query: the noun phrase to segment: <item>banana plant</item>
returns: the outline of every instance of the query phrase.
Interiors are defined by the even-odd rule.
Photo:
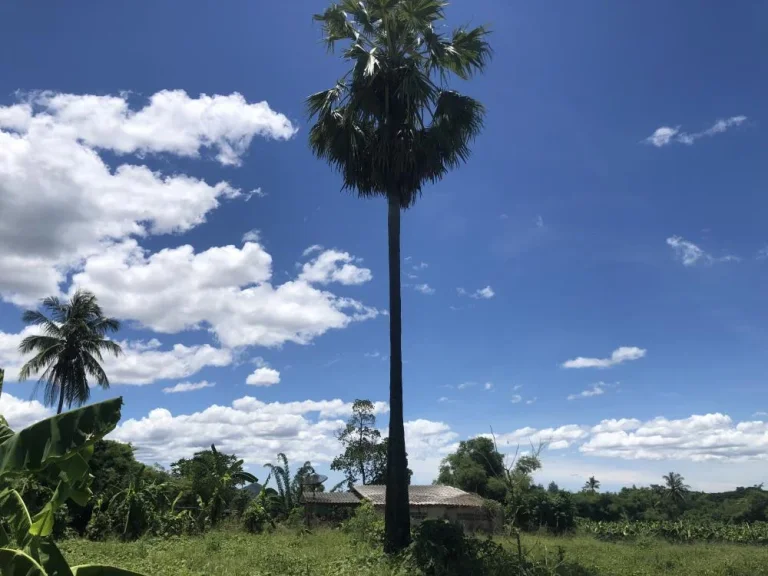
[[[0,573],[4,576],[141,576],[136,573],[107,566],[89,565],[70,567],[51,537],[55,511],[69,499],[84,505],[91,496],[90,484],[93,478],[89,473],[88,460],[92,454],[94,443],[114,429],[120,418],[122,398],[117,398],[61,414],[34,424],[16,433],[0,415],[0,486],[13,477],[39,473],[58,479],[58,484],[50,500],[39,513],[32,517],[17,490],[7,488],[0,491],[0,514],[9,530],[0,525]]]

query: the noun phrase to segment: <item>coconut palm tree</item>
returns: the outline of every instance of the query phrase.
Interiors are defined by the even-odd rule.
[[[691,487],[684,483],[684,479],[681,475],[670,471],[669,475],[664,475],[663,478],[665,482],[665,494],[674,504],[679,505],[685,501]]]
[[[106,338],[106,334],[118,331],[121,324],[116,319],[105,317],[95,295],[85,290],[77,290],[69,301],[63,302],[56,297],[49,297],[42,300],[42,307],[48,314],[35,310],[26,310],[22,318],[25,323],[40,326],[42,334],[28,336],[20,343],[19,350],[22,354],[36,353],[22,368],[19,375],[20,382],[43,370],[34,391],[40,386],[44,386],[44,404],[52,407],[58,401],[57,413],[61,413],[66,400],[67,407],[84,405],[90,397],[89,375],[104,389],[109,388],[109,380],[100,363],[103,359],[102,352],[107,352],[117,356],[122,353],[121,347],[115,342]]]
[[[594,476],[590,476],[588,480],[585,483],[582,490],[589,493],[593,494],[597,492],[600,487],[600,483]]]
[[[310,146],[314,154],[342,173],[343,187],[363,198],[381,196],[388,201],[388,227],[390,346],[390,409],[385,524],[385,549],[391,553],[402,549],[410,542],[407,461],[404,437],[401,338],[400,211],[413,206],[426,184],[442,179],[448,171],[461,165],[470,156],[470,144],[483,127],[484,109],[480,102],[447,88],[451,77],[466,79],[483,70],[491,54],[485,27],[455,29],[450,36],[440,33],[446,3],[439,0],[342,0],[314,18],[322,24],[324,38],[330,50],[339,42],[345,43],[343,58],[352,67],[331,89],[311,95],[307,100],[308,113],[316,120],[309,133]]]

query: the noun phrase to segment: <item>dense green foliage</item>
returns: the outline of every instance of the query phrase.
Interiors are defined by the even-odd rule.
[[[71,500],[82,506],[86,504],[92,494],[90,487],[93,478],[89,471],[88,461],[91,457],[94,443],[112,430],[120,419],[121,397],[46,419],[18,432],[12,431],[4,418],[0,416],[0,571],[5,576],[124,576],[130,576],[135,573],[106,566],[90,565],[70,566],[56,545],[53,536],[57,513]],[[26,477],[32,474],[46,475],[49,480],[57,479],[57,483],[48,500],[36,514],[31,515],[21,496],[9,483],[15,478]]]
[[[56,297],[49,297],[42,300],[42,306],[48,315],[38,310],[26,310],[23,315],[23,321],[28,324],[39,326],[41,333],[28,336],[19,344],[20,354],[36,354],[22,366],[19,376],[20,381],[26,380],[32,375],[42,371],[37,386],[43,386],[44,405],[51,406],[58,404],[57,413],[61,413],[65,402],[68,407],[84,405],[90,397],[89,377],[104,389],[109,388],[109,379],[100,364],[103,352],[119,355],[122,351],[119,345],[105,336],[109,333],[117,332],[120,325],[116,319],[105,317],[95,295],[87,291],[77,290],[69,301],[63,302]]]
[[[768,544],[768,523],[764,522],[733,524],[727,524],[718,522],[696,521],[660,521],[604,522],[583,520],[579,522],[579,530],[602,540],[612,541],[633,540],[642,537],[662,538],[674,542],[684,543],[697,542],[727,542],[743,544]]]

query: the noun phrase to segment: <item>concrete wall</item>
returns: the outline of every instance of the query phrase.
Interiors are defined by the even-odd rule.
[[[482,508],[464,507],[430,506],[411,506],[410,511],[412,523],[415,525],[426,519],[442,519],[461,523],[466,531],[471,533],[476,531],[489,532],[494,531],[494,526],[492,521],[489,517],[487,511]]]

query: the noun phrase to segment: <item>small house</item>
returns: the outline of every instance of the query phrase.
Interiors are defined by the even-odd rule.
[[[426,519],[443,519],[460,523],[468,532],[481,531],[491,532],[494,528],[495,522],[484,505],[484,500],[478,495],[466,492],[454,487],[438,485],[410,485],[409,490],[409,501],[411,521],[415,525]],[[383,511],[385,503],[386,485],[354,485],[349,493],[304,493],[303,498],[305,503],[324,508],[346,508],[357,505],[363,501],[369,501],[374,507]]]

